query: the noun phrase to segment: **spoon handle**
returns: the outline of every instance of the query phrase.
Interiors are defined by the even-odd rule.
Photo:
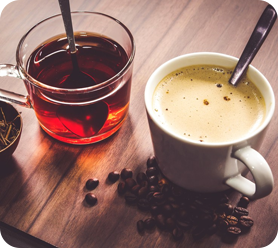
[[[230,83],[235,86],[239,81],[247,69],[249,64],[250,64],[260,48],[262,44],[266,38],[276,20],[277,16],[277,14],[274,8],[270,5],[268,5],[265,9],[260,18],[247,44],[240,58],[230,79],[229,80]]]
[[[75,53],[76,52],[75,39],[73,31],[73,29],[71,15],[69,0],[59,0],[59,3],[62,15],[65,28],[68,40],[70,52],[73,53]]]

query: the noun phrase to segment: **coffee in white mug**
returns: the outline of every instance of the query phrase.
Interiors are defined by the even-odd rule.
[[[152,105],[158,120],[165,128],[182,137],[196,141],[214,143],[233,141],[255,131],[262,123],[264,119],[266,111],[265,101],[260,91],[250,79],[244,77],[239,84],[235,87],[228,82],[232,72],[232,68],[228,68],[210,65],[195,65],[181,68],[169,74],[160,81],[155,90],[153,96]]]

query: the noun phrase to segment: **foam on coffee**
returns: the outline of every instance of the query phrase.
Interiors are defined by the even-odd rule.
[[[152,104],[155,115],[161,124],[167,129],[176,134],[195,141],[216,143],[219,142],[229,142],[240,138],[256,130],[261,124],[264,119],[266,111],[264,98],[254,83],[247,78],[243,78],[239,84],[235,87],[228,83],[233,69],[209,65],[198,65],[179,69],[169,74],[159,83],[154,92],[153,97]]]

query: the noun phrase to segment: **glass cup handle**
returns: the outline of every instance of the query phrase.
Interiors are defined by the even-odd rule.
[[[249,146],[236,150],[232,156],[237,159],[241,161],[249,169],[253,176],[255,184],[251,181],[244,177],[240,174],[227,179],[225,183],[229,186],[240,192],[244,195],[252,199],[258,199],[266,196],[271,193],[274,183],[273,176],[270,168],[268,164],[261,154],[256,151]]]
[[[31,103],[30,105],[29,97],[9,91],[5,90],[0,88],[0,99],[4,100],[6,102],[14,103],[29,108],[31,108]],[[1,77],[8,76],[17,78],[22,79],[20,75],[16,66],[9,64],[4,64],[0,65],[0,75]]]

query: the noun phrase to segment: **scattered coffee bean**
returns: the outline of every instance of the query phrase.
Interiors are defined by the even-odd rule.
[[[171,231],[176,227],[176,223],[174,219],[170,217],[168,219],[167,217],[165,222],[167,229]]]
[[[178,226],[184,230],[188,230],[191,229],[192,225],[192,223],[188,220],[183,221],[179,220],[176,221]]]
[[[139,233],[142,233],[144,230],[145,229],[143,220],[139,220],[137,223],[137,229]]]
[[[136,182],[133,178],[127,178],[125,181],[126,186],[127,190],[131,190],[137,183]]]
[[[222,230],[226,230],[229,226],[229,222],[226,220],[220,220],[218,224],[220,229]]]
[[[148,218],[144,220],[144,225],[146,229],[153,229],[154,228],[156,223],[154,219],[152,218]]]
[[[250,201],[248,197],[244,196],[242,196],[239,201],[238,206],[240,207],[247,208],[248,205]]]
[[[124,168],[121,172],[121,177],[124,181],[125,180],[128,178],[132,178],[133,174],[132,170],[127,168]]]
[[[128,204],[136,204],[138,200],[137,196],[131,193],[126,193],[125,195],[125,199]]]
[[[138,191],[138,196],[141,198],[146,197],[146,196],[148,193],[148,188],[146,187],[141,187]]]
[[[99,180],[96,178],[92,178],[94,179],[88,179],[86,183],[86,188],[89,190],[94,190],[99,184]]]
[[[148,177],[158,175],[158,171],[156,167],[151,167],[146,170],[146,174]]]
[[[241,216],[239,220],[239,226],[240,224],[241,228],[246,229],[248,229],[252,227],[254,223],[253,219],[251,217],[247,216]]]
[[[118,171],[112,171],[114,172],[110,172],[108,175],[108,180],[113,183],[114,183],[119,180],[120,175]]]
[[[157,162],[155,156],[152,156],[148,158],[147,163],[147,168],[154,167],[158,168],[156,167],[158,167]]]
[[[157,227],[159,227],[161,229],[165,229],[166,227],[166,221],[165,217],[161,214],[157,214],[159,215],[155,216],[155,219]]]
[[[236,226],[238,224],[238,220],[235,216],[229,215],[226,217],[226,220],[229,224],[229,226]]]
[[[200,239],[207,235],[216,234],[232,240],[243,231],[246,231],[252,227],[254,223],[246,208],[249,202],[247,197],[241,197],[238,205],[234,208],[227,195],[223,193],[209,194],[204,194],[196,193],[183,189],[164,178],[160,172],[156,161],[154,157],[150,157],[147,162],[147,168],[146,173],[140,171],[136,177],[136,182],[132,177],[132,171],[126,168],[121,171],[121,178],[125,181],[118,184],[118,193],[121,195],[125,193],[124,197],[127,203],[131,205],[136,205],[139,210],[150,213],[152,217],[137,222],[137,229],[140,234],[146,229],[152,229],[156,226],[160,229],[171,232],[174,239],[179,241],[183,236],[183,230],[191,233],[194,239]]]
[[[158,185],[161,187],[164,185],[168,185],[168,180],[164,178],[162,178],[158,181]]]
[[[148,177],[148,183],[151,185],[157,185],[158,183],[158,177],[156,176],[152,176]]]
[[[126,191],[126,187],[125,182],[121,182],[118,184],[118,188],[117,189],[119,194],[121,195],[125,193]]]
[[[233,235],[239,235],[241,233],[241,229],[239,227],[231,226],[232,227],[228,227],[227,230],[228,234]]]
[[[183,232],[180,228],[176,227],[174,230],[173,228],[172,235],[175,240],[179,240],[183,238]]]
[[[160,212],[160,207],[156,205],[151,205],[150,207],[150,211],[152,215],[156,215],[160,213],[161,211]]]
[[[87,195],[86,193],[85,200],[87,203],[88,204],[92,206],[93,206],[97,203],[97,199],[95,195],[91,193],[88,193]]]
[[[150,204],[148,200],[146,199],[139,199],[137,203],[138,208],[143,211],[148,211],[150,208]]]
[[[137,183],[141,185],[141,184],[143,181],[147,181],[147,177],[145,173],[141,172],[139,172],[136,177],[136,179]]]
[[[149,187],[149,191],[152,192],[159,192],[160,190],[160,188],[156,185],[157,186],[151,185]]]
[[[248,216],[249,213],[247,209],[242,207],[235,207],[234,210],[234,215],[239,218],[239,217],[244,216]]]
[[[132,187],[130,191],[132,191],[130,192],[136,195],[138,195],[138,193],[141,187],[140,185],[136,184],[136,185]]]
[[[171,216],[173,210],[171,205],[169,204],[164,204],[162,207],[162,213],[166,216],[168,217]]]

